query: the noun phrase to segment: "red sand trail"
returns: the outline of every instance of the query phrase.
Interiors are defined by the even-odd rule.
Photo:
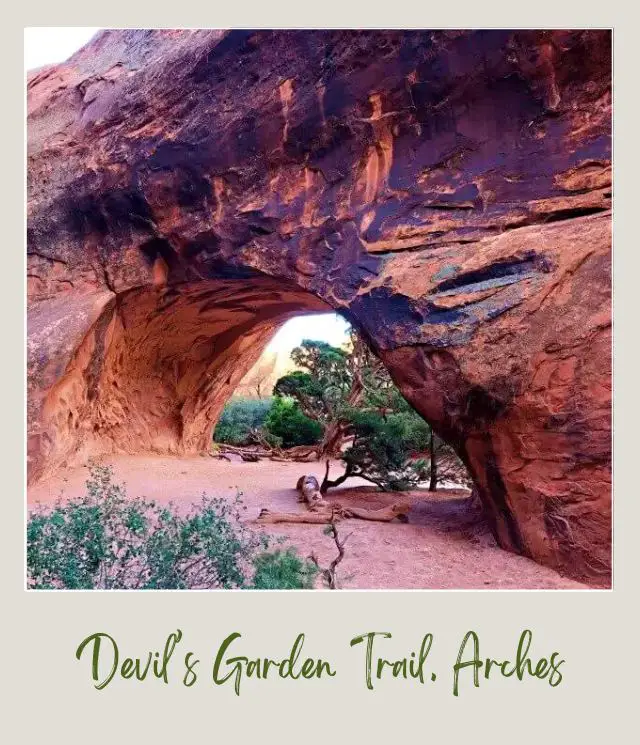
[[[432,493],[421,490],[402,495],[402,499],[409,497],[413,504],[408,523],[380,523],[350,520],[343,524],[344,533],[351,533],[338,574],[341,587],[367,589],[554,589],[586,587],[528,559],[500,549],[488,531],[469,507],[468,492],[461,490],[442,490]],[[126,483],[128,494],[186,505],[199,500],[202,494],[233,497],[239,490],[247,509],[247,520],[254,520],[263,506],[275,511],[302,511],[294,487],[299,475],[309,472],[322,479],[323,463],[302,464],[261,461],[257,463],[229,462],[208,457],[147,456],[113,456],[104,461],[113,467],[117,481]],[[305,556],[314,552],[322,565],[327,565],[336,554],[335,546],[319,525],[279,524],[255,528],[285,538]],[[82,467],[62,471],[56,476],[29,488],[28,501],[30,508],[37,502],[52,503],[62,494],[66,498],[82,494],[89,469]],[[353,480],[351,487],[333,490],[327,498],[341,503],[377,508],[398,500],[398,494],[377,493],[361,481]],[[339,473],[339,466],[335,463],[331,473]]]

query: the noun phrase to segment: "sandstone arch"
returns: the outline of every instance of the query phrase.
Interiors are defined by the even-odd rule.
[[[368,32],[112,31],[102,33],[65,64],[33,72],[28,81],[28,232],[29,348],[28,453],[31,479],[85,452],[122,449],[196,451],[233,381],[247,369],[281,321],[295,312],[338,309],[362,331],[413,405],[458,449],[472,473],[501,545],[579,577],[606,582],[610,572],[610,246],[611,166],[610,33],[599,31]]]

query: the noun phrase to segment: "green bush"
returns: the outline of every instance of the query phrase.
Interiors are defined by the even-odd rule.
[[[305,561],[299,557],[295,551],[289,548],[285,551],[266,552],[259,555],[254,562],[255,570],[253,585],[254,589],[309,589],[313,587],[314,580],[318,570],[314,564]]]
[[[397,413],[393,415],[400,423],[403,441],[408,450],[415,452],[421,452],[428,449],[431,435],[431,429],[428,423],[414,411],[410,410]]]
[[[276,396],[264,423],[265,430],[273,436],[279,438],[285,448],[301,445],[314,445],[321,440],[323,433],[322,425],[304,414],[295,400],[291,398],[282,396]]]
[[[269,537],[251,531],[240,522],[242,506],[239,496],[233,502],[205,497],[184,514],[171,504],[163,506],[144,498],[128,498],[124,487],[114,482],[111,468],[92,466],[85,496],[58,503],[52,508],[38,507],[29,514],[27,526],[27,561],[28,587],[36,589],[192,589],[269,587],[273,589],[294,589],[311,587],[313,580],[314,565],[300,559],[293,550],[269,552]]]
[[[236,398],[231,400],[226,404],[215,429],[213,437],[214,441],[234,445],[245,445],[250,443],[252,432],[261,428],[271,408],[273,399],[260,399]]]
[[[347,471],[352,476],[360,476],[375,483],[385,490],[400,491],[412,488],[425,478],[425,460],[414,461],[410,459],[411,452],[420,450],[428,443],[429,433],[428,425],[416,414],[406,411],[396,413],[382,414],[377,411],[362,411],[355,409],[350,412],[354,436],[351,447],[344,452],[343,457]]]

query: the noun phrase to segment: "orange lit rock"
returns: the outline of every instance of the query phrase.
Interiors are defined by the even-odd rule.
[[[146,451],[186,453],[206,449],[220,408],[282,321],[299,312],[338,310],[360,329],[410,401],[457,448],[473,475],[501,545],[574,575],[606,584],[611,566],[610,289],[611,125],[610,34],[605,31],[365,31],[111,31],[102,33],[66,63],[30,74],[28,97],[29,470],[34,480],[89,453]]]

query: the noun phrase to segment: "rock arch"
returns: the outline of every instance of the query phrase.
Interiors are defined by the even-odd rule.
[[[362,32],[348,31],[104,31],[65,64],[33,72],[28,80],[28,458],[32,480],[86,452],[145,449],[184,452],[200,449],[230,386],[249,368],[279,323],[295,312],[337,309],[360,329],[410,401],[467,461],[501,545],[576,576],[606,583],[610,570],[610,356],[611,80],[610,33],[601,31]]]

